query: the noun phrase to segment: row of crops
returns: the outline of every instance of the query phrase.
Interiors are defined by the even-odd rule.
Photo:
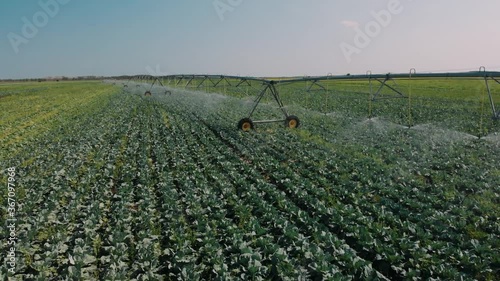
[[[68,122],[62,120],[35,140],[22,142],[1,160],[2,167],[18,167],[18,200],[21,204],[19,231],[17,279],[128,280],[380,280],[444,279],[449,280],[495,280],[499,274],[499,164],[498,143],[493,139],[469,138],[433,127],[409,130],[381,118],[372,120],[339,114],[326,115],[316,108],[309,108],[297,101],[289,109],[301,117],[304,126],[292,131],[279,125],[258,126],[254,132],[244,133],[235,130],[235,121],[240,119],[251,105],[248,98],[171,89],[171,96],[158,87],[152,88],[152,96],[143,96],[147,85],[138,84],[123,91],[94,83],[95,90],[104,89],[113,93],[103,104],[102,95],[87,100],[100,100],[90,112]],[[279,114],[274,105],[263,103],[256,114],[257,119]],[[7,236],[6,229],[1,229],[2,240]],[[8,275],[3,266],[0,274]],[[7,216],[2,207],[1,218]],[[4,170],[2,181],[7,182]]]

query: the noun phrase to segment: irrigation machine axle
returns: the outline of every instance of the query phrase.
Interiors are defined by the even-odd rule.
[[[248,117],[241,119],[238,123],[238,129],[246,132],[252,130],[255,124],[280,123],[281,121],[287,128],[296,128],[300,125],[300,121],[297,117],[293,115],[289,115],[281,99],[278,91],[275,86],[276,81],[270,81],[264,83],[265,87],[259,94],[254,102],[254,105]],[[256,109],[264,96],[268,91],[269,91],[278,105],[283,114],[285,118],[284,119],[266,120],[259,120],[253,121],[251,118]]]

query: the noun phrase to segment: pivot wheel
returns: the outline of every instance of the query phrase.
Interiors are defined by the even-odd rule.
[[[144,95],[147,96],[151,96],[152,95],[150,91],[146,91]]]
[[[248,118],[244,118],[240,120],[238,124],[238,129],[243,130],[241,131],[247,132],[253,129],[254,127],[253,122]]]
[[[300,123],[298,117],[291,115],[287,117],[285,121],[285,126],[289,128],[295,128],[299,127]]]

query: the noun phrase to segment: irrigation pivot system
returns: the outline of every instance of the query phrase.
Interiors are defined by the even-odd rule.
[[[124,87],[128,87],[130,81],[150,82],[153,81],[146,91],[144,95],[148,96],[151,95],[151,90],[156,83],[166,88],[162,81],[168,80],[167,85],[177,87],[183,87],[187,88],[195,83],[196,89],[200,89],[204,85],[208,84],[209,87],[216,87],[223,83],[230,86],[240,87],[242,85],[253,87],[250,82],[257,82],[263,86],[256,98],[253,106],[248,116],[241,119],[238,123],[238,128],[244,131],[249,131],[254,128],[254,124],[265,123],[278,123],[283,122],[288,128],[297,128],[300,124],[298,117],[289,114],[284,106],[276,86],[281,81],[252,77],[229,76],[221,75],[174,75],[158,77],[146,75],[137,75],[139,76],[130,77]],[[283,119],[265,120],[252,120],[253,114],[263,98],[269,92],[278,105],[283,115]],[[171,94],[170,90],[166,90],[164,94]]]
[[[295,128],[299,126],[300,123],[299,118],[293,115],[289,115],[279,95],[279,93],[275,86],[277,81],[270,80],[264,83],[264,88],[257,97],[255,101],[252,109],[249,115],[238,122],[238,128],[244,131],[248,131],[253,129],[254,123],[265,123],[284,122],[287,127],[291,128]],[[251,118],[255,110],[266,93],[266,92],[270,92],[272,96],[277,103],[284,116],[284,119],[272,120],[266,120],[252,121]]]
[[[394,97],[399,98],[408,98],[403,92],[395,86],[388,83],[397,79],[448,78],[467,78],[484,79],[491,108],[493,120],[500,120],[500,111],[496,110],[490,83],[496,83],[500,84],[500,72],[488,72],[483,66],[477,71],[454,73],[417,73],[413,68],[409,73],[391,74],[372,74],[369,70],[366,74],[358,75],[340,75],[314,76],[299,77],[272,79],[267,78],[217,75],[198,75],[192,74],[159,76],[143,75],[128,77],[128,81],[123,86],[128,87],[128,82],[133,81],[152,84],[145,90],[145,95],[151,95],[151,90],[156,83],[165,89],[165,94],[171,94],[171,92],[165,85],[176,87],[193,88],[197,89],[221,87],[221,84],[239,89],[243,85],[258,91],[249,114],[238,122],[238,129],[245,131],[249,131],[254,128],[254,124],[267,123],[284,123],[285,127],[296,128],[300,125],[300,121],[298,117],[288,113],[280,96],[277,86],[303,82],[310,82],[310,85],[305,92],[310,92],[314,86],[321,90],[326,90],[321,82],[340,80],[365,81],[369,81],[369,90],[370,96],[373,101],[381,99],[380,94],[383,89],[388,89],[396,94]],[[272,97],[284,117],[280,119],[264,120],[253,120],[252,117],[263,98],[268,92]],[[377,83],[378,87],[375,91],[371,83]],[[261,88],[255,88],[255,83],[259,84]]]

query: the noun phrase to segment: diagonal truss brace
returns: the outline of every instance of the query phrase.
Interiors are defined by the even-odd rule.
[[[180,84],[184,77],[182,76],[181,76],[175,85],[176,86],[178,86]]]
[[[157,81],[161,86],[165,88],[165,87],[161,81],[158,77],[155,77],[154,80],[149,89],[150,92]]]
[[[220,77],[218,81],[215,83],[214,83],[213,87],[217,87],[218,84],[224,80],[224,77]]]
[[[192,82],[195,78],[194,74],[188,81],[185,86],[185,88],[189,88],[188,87]]]
[[[226,82],[228,86],[232,86],[232,84],[230,83],[231,82],[226,79],[228,78],[224,76],[220,76],[219,80],[215,83],[214,82],[213,87],[217,87],[220,83],[220,82],[224,81]]]
[[[197,88],[198,90],[204,83],[208,78],[206,75],[198,85]]]
[[[265,94],[269,91],[278,105],[280,109],[286,118],[289,116],[287,111],[286,110],[277,90],[275,86],[275,81],[270,81],[269,83],[265,83],[265,86],[258,96],[254,102],[254,105],[248,117],[249,118],[251,117],[260,103]]]
[[[392,97],[390,98],[407,98],[402,92],[388,84],[387,83],[388,81],[392,81],[395,83],[396,83],[388,74],[383,81],[377,78],[370,78],[370,80],[373,79],[377,81],[381,84],[380,86],[374,95],[372,95],[372,101],[375,101],[381,92],[384,87],[384,86],[388,88],[398,94],[400,96]]]
[[[151,78],[153,79],[153,83],[150,86],[149,91],[150,93],[156,83],[157,81],[159,85],[161,85],[162,88],[165,89],[165,94],[171,94],[171,91],[166,87],[165,86],[162,81],[159,77],[153,77],[155,78]]]
[[[496,78],[491,76],[485,75],[484,79],[485,81],[486,87],[488,94],[491,107],[493,115],[493,119],[500,119],[500,111],[497,112],[496,110],[490,85],[489,86],[488,80],[490,79],[494,81],[499,84],[500,84],[500,80],[496,79]]]
[[[251,87],[251,86],[250,82],[246,79],[240,79],[242,80],[238,83],[237,84],[235,87],[238,87],[244,83],[245,83],[249,86]]]
[[[326,91],[326,88],[322,85],[318,83],[318,80],[313,80],[311,84],[306,91],[306,92],[310,92],[313,86],[315,85],[321,88],[321,89]]]

